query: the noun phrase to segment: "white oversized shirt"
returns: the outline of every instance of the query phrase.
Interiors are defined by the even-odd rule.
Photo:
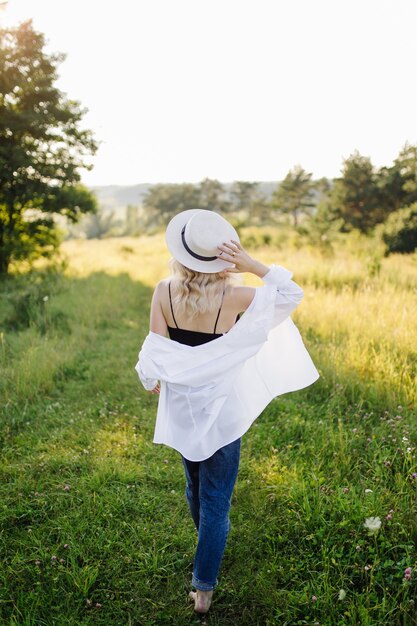
[[[151,331],[143,343],[135,369],[145,389],[150,390],[160,381],[160,393],[153,441],[177,449],[187,460],[200,461],[209,457],[220,448],[242,436],[272,399],[282,394],[304,388],[318,379],[319,374],[304,345],[300,334],[290,315],[303,298],[303,291],[291,278],[293,273],[281,266],[273,265],[263,278],[264,286],[256,288],[254,298],[244,314],[227,333],[207,343],[196,346],[185,345]]]

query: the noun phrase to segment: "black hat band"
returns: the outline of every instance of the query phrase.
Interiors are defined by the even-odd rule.
[[[191,249],[188,245],[185,239],[185,230],[186,226],[185,224],[181,231],[181,236],[183,245],[187,252],[193,257],[199,260],[204,261],[213,261],[218,259],[218,257],[216,256],[211,256],[209,257],[200,255],[191,250]]]

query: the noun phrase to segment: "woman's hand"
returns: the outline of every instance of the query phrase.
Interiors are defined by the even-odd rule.
[[[149,390],[149,393],[154,394],[159,394],[160,392],[160,385],[159,383],[153,388],[155,389]]]
[[[245,251],[239,242],[232,240],[229,243],[225,242],[217,247],[221,252],[219,253],[218,258],[222,259],[234,264],[234,267],[227,268],[223,271],[234,273],[243,272],[249,272],[255,274],[261,278],[269,272],[269,267],[254,259]]]

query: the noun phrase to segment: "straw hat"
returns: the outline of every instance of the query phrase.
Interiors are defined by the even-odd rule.
[[[230,223],[217,213],[207,210],[199,209],[185,210],[174,216],[169,223],[166,230],[166,245],[174,258],[188,268],[195,271],[207,273],[216,273],[233,266],[233,264],[218,257],[220,251],[217,246],[232,240],[239,242],[238,234]]]

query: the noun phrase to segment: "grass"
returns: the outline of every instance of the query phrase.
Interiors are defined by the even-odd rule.
[[[143,391],[133,370],[139,348],[147,333],[150,300],[154,283],[166,274],[168,257],[161,237],[65,242],[66,269],[57,273],[44,268],[2,283],[0,360],[1,382],[0,623],[11,626],[90,625],[180,626],[197,622],[187,597],[196,537],[184,496],[183,470],[177,452],[151,443],[157,399]],[[255,253],[260,259],[289,267],[306,296],[293,315],[321,377],[312,387],[275,399],[243,438],[242,459],[231,512],[232,527],[221,572],[220,583],[207,623],[212,626],[333,625],[416,625],[416,550],[417,428],[416,419],[417,327],[415,323],[417,255],[393,255],[374,262],[371,251],[347,241],[329,258],[312,249],[262,247]],[[380,516],[382,523],[379,533],[370,536],[362,524],[370,516]],[[404,579],[405,567],[412,567],[412,580]],[[347,591],[344,600],[338,600],[340,589]]]

